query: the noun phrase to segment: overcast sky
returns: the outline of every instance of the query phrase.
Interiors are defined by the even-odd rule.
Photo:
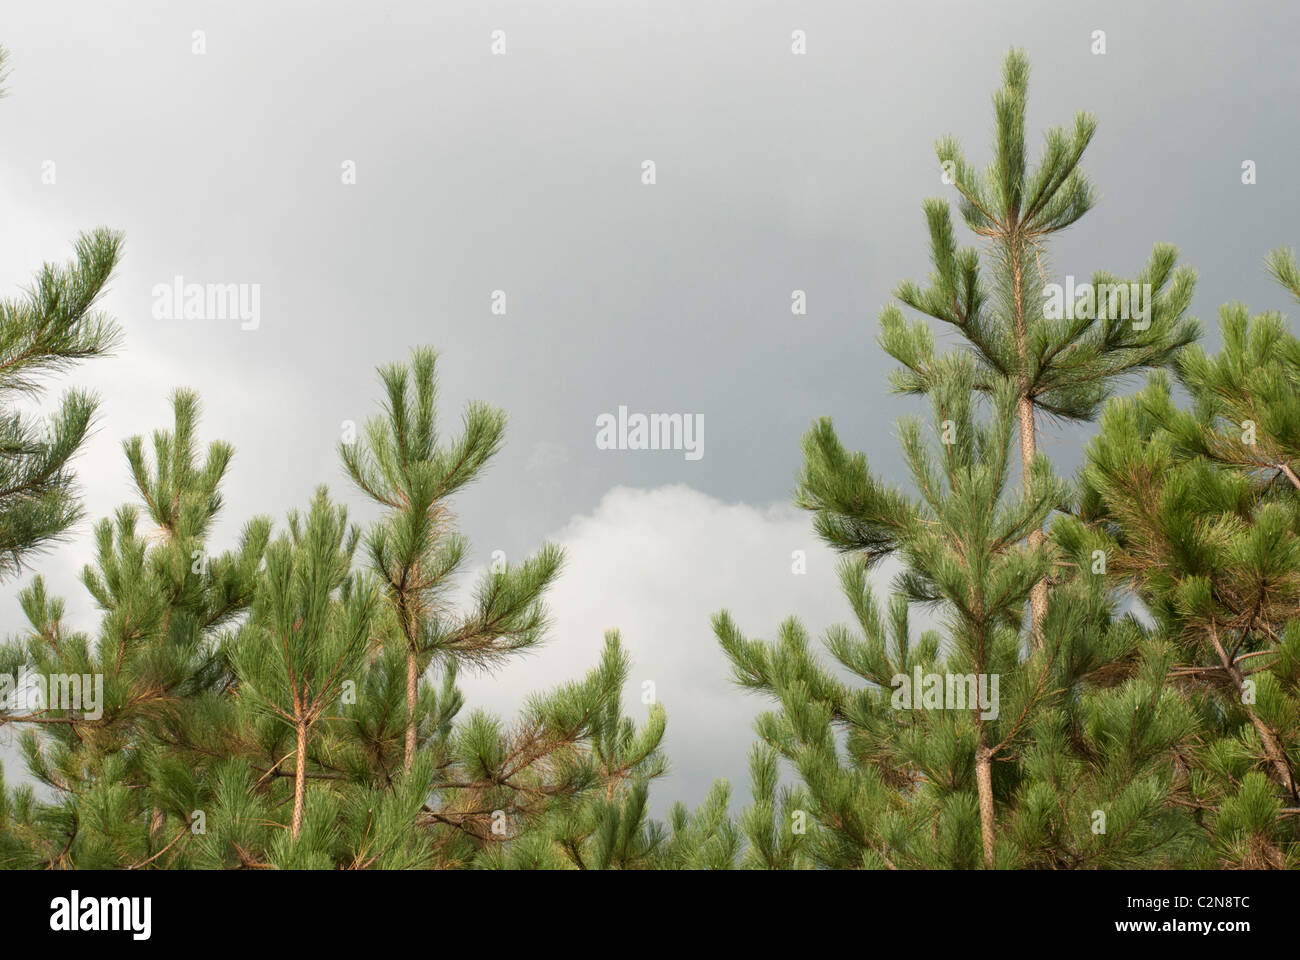
[[[105,304],[127,333],[121,355],[78,368],[66,381],[101,392],[102,425],[78,463],[91,518],[104,517],[130,496],[121,440],[169,424],[168,391],[185,384],[203,395],[205,437],[236,445],[219,547],[255,512],[282,518],[322,482],[360,510],[333,452],[343,424],[376,412],[375,368],[427,343],[441,351],[443,422],[450,431],[471,398],[509,411],[507,446],[482,481],[454,504],[480,567],[496,549],[517,560],[550,538],[566,546],[570,564],[551,600],[557,627],[544,651],[466,686],[469,702],[510,715],[528,692],[576,676],[595,662],[603,630],[618,626],[635,657],[628,712],[641,719],[640,682],[651,678],[668,711],[673,775],[655,789],[657,812],[677,798],[695,805],[718,775],[748,797],[745,760],[760,702],[731,687],[707,617],[726,606],[748,633],[770,637],[783,617],[797,613],[814,632],[850,616],[836,589],[832,557],[813,540],[807,517],[787,505],[804,429],[825,413],[884,476],[903,479],[892,422],[915,407],[888,394],[875,317],[897,282],[929,273],[921,200],[943,192],[932,143],[953,132],[981,166],[990,156],[991,100],[1006,49],[1023,45],[1032,59],[1029,138],[1087,108],[1101,121],[1086,161],[1103,201],[1053,248],[1058,274],[1136,273],[1157,241],[1173,242],[1201,276],[1193,311],[1212,329],[1219,305],[1239,298],[1257,310],[1285,306],[1261,268],[1270,248],[1300,244],[1296,52],[1300,8],[1288,3],[1047,3],[687,2],[79,2],[4,0],[0,39],[13,54],[9,98],[0,103],[0,289],[12,294],[46,260],[66,259],[77,231],[103,224],[126,232],[126,257]],[[596,417],[628,410],[704,416],[704,455],[597,449]],[[260,321],[155,319],[153,288],[181,276],[186,283],[260,285]],[[88,524],[40,564],[85,630],[97,621],[74,575],[89,557]],[[1064,473],[1074,470],[1081,432],[1049,425],[1044,446]],[[13,582],[0,593],[0,631],[21,629]],[[791,575],[791,551],[808,550],[808,574]],[[807,316],[791,315],[791,291],[807,291]],[[1241,184],[1242,161],[1256,162],[1257,184]],[[793,31],[805,31],[807,54],[791,53]],[[1105,30],[1106,54],[1093,55],[1093,31]],[[505,55],[492,54],[493,31],[504,32]],[[655,184],[642,183],[645,160],[655,161]],[[505,291],[506,314],[491,311],[496,291]]]

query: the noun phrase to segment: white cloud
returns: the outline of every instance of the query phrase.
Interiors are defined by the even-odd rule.
[[[747,636],[771,638],[782,620],[794,614],[816,638],[829,625],[851,617],[835,576],[836,555],[815,538],[808,514],[785,503],[764,507],[722,502],[684,485],[645,490],[617,487],[609,491],[591,513],[575,517],[551,538],[565,547],[567,559],[563,574],[548,596],[554,622],[551,641],[541,650],[490,675],[462,679],[468,708],[481,707],[511,717],[526,696],[579,676],[596,662],[606,629],[618,628],[634,662],[625,694],[625,712],[640,723],[648,709],[639,699],[643,681],[652,680],[668,715],[667,749],[673,771],[653,789],[655,813],[661,816],[674,799],[697,805],[716,776],[730,778],[737,806],[749,800],[747,757],[753,739],[752,720],[769,702],[730,683],[730,667],[711,630],[710,615],[726,607]],[[806,551],[807,574],[792,574],[792,551]]]

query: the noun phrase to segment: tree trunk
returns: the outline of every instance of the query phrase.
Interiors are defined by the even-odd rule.
[[[404,770],[408,772],[412,769],[417,747],[417,734],[416,711],[419,673],[416,654],[408,649],[407,658],[406,687],[407,723],[405,741]]]
[[[297,726],[297,747],[293,812],[291,828],[291,837],[296,840],[300,836],[304,813],[305,804],[307,725],[300,722]]]
[[[148,843],[147,847],[148,853],[152,855],[155,851],[164,841],[164,835],[166,824],[166,813],[161,807],[152,807],[149,814]]]
[[[1018,403],[1022,459],[1022,486],[1026,484],[1031,463],[1036,453],[1036,431],[1033,400],[1026,396],[1022,396]],[[1046,614],[1047,602],[1047,581],[1043,579],[1036,582],[1031,592],[1031,638],[1035,649],[1043,647],[1043,622]],[[1046,537],[1040,527],[1030,532],[1027,542],[1032,550],[1041,547]]]
[[[1274,778],[1292,799],[1300,799],[1300,791],[1297,787],[1292,769],[1286,753],[1273,731],[1257,714],[1250,704],[1242,704],[1259,735],[1267,758],[1273,770]],[[1240,692],[1244,688],[1245,678],[1238,668],[1234,665],[1222,644],[1215,629],[1211,625],[1210,636],[1224,668]]]
[[[1024,290],[1024,277],[1025,271],[1023,246],[1013,223],[1011,234],[1006,239],[1010,255],[1012,281],[1014,324],[1019,365],[1018,373],[1020,393],[1018,408],[1022,458],[1022,488],[1027,488],[1030,464],[1036,452],[1036,429],[1034,403],[1030,392],[1026,310]],[[1031,594],[1031,641],[1035,650],[1044,646],[1042,627],[1047,605],[1047,581],[1042,579],[1034,585]],[[1031,549],[1040,547],[1046,538],[1040,528],[1031,532],[1027,542]]]
[[[976,755],[976,776],[979,801],[982,840],[985,867],[991,869],[994,865],[994,833],[995,829],[994,804],[991,780],[991,771],[992,753],[987,745],[980,743]]]

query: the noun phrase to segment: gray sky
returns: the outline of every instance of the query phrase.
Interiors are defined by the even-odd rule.
[[[651,678],[668,710],[673,777],[656,788],[656,811],[677,798],[696,804],[714,776],[728,776],[743,799],[751,720],[761,703],[729,686],[707,615],[726,606],[750,633],[770,637],[784,615],[799,614],[814,632],[847,618],[828,554],[814,543],[806,517],[784,505],[799,464],[799,435],[825,413],[884,476],[903,479],[891,423],[915,406],[888,394],[875,317],[897,281],[929,273],[921,199],[943,193],[932,143],[951,131],[981,166],[990,155],[991,97],[1006,49],[1023,45],[1032,59],[1030,138],[1088,108],[1101,122],[1086,162],[1103,202],[1053,248],[1058,274],[1136,273],[1157,241],[1174,242],[1201,277],[1193,311],[1213,329],[1218,305],[1239,298],[1256,310],[1285,306],[1261,268],[1270,248],[1300,244],[1295,4],[1169,2],[1134,4],[770,2],[338,3],[6,2],[0,39],[12,52],[11,96],[0,105],[0,290],[27,284],[42,260],[67,258],[76,231],[103,224],[127,233],[126,259],[106,303],[127,332],[121,356],[82,367],[66,380],[102,393],[103,425],[79,463],[91,517],[103,517],[129,496],[121,439],[170,424],[165,395],[178,384],[198,388],[205,402],[205,435],[235,444],[222,544],[255,512],[281,518],[322,482],[359,509],[334,457],[342,423],[376,412],[375,368],[423,342],[442,351],[443,423],[450,432],[470,398],[502,405],[511,415],[507,446],[483,480],[455,503],[480,565],[498,548],[516,560],[550,537],[567,545],[571,563],[553,599],[557,630],[545,651],[467,687],[470,703],[511,714],[526,692],[577,675],[594,662],[604,628],[619,627],[636,657],[628,711],[640,718],[640,682]],[[633,411],[703,414],[705,454],[597,450],[594,420],[623,404]],[[261,322],[153,319],[153,286],[185,282],[261,285]],[[87,528],[40,564],[83,628],[96,622],[74,574],[89,557]],[[1075,468],[1080,431],[1049,425],[1045,445],[1064,473]],[[21,628],[12,583],[0,595],[0,631]],[[790,552],[809,550],[808,575],[790,575]],[[808,316],[790,315],[793,289],[807,291]],[[807,55],[791,55],[791,31],[806,31]],[[492,291],[506,291],[507,315],[491,314]],[[1241,185],[1242,161],[1257,163],[1257,184]],[[491,55],[492,31],[505,31],[506,55]],[[1106,31],[1107,54],[1092,55],[1093,30]],[[641,184],[642,161],[656,162],[656,185]],[[356,162],[356,184],[341,183],[343,162]],[[206,53],[192,53],[193,31],[205,31]]]

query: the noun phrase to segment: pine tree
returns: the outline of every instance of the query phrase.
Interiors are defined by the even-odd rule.
[[[1196,345],[1179,354],[1173,373],[1192,400],[1190,410],[1177,407],[1169,376],[1155,374],[1139,396],[1109,404],[1084,466],[1079,514],[1062,520],[1057,538],[1074,556],[1102,558],[1092,567],[1116,588],[1134,591],[1154,621],[1146,631],[1166,653],[1168,681],[1196,714],[1200,724],[1175,749],[1181,783],[1173,802],[1193,811],[1214,844],[1201,863],[1243,867],[1294,868],[1300,851],[1294,813],[1300,809],[1296,770],[1300,750],[1300,483],[1295,477],[1300,450],[1300,345],[1279,313],[1250,314],[1237,303],[1219,313],[1224,349],[1212,358]],[[1276,251],[1268,261],[1274,276],[1300,298],[1300,274],[1289,251]]]
[[[630,666],[616,634],[609,634],[600,664],[586,679],[533,699],[513,727],[479,711],[457,722],[463,702],[454,680],[465,667],[493,669],[544,640],[548,617],[541,597],[560,570],[562,552],[550,544],[520,564],[498,564],[484,575],[468,612],[453,610],[447,599],[469,544],[452,526],[448,498],[475,478],[501,446],[506,415],[481,403],[466,409],[461,437],[441,444],[436,421],[436,354],[417,348],[409,365],[391,365],[380,370],[386,400],[383,417],[369,420],[358,443],[340,445],[341,458],[354,483],[386,512],[367,537],[369,562],[386,598],[384,642],[355,705],[347,710],[349,744],[338,753],[339,763],[353,775],[381,782],[396,765],[408,769],[421,754],[429,754],[435,772],[421,820],[429,828],[439,865],[625,867],[646,865],[657,844],[656,831],[646,818],[648,783],[667,769],[659,748],[666,720],[657,706],[640,731],[623,715],[620,692]],[[431,668],[442,675],[436,689],[425,681]],[[394,717],[403,718],[398,755]]]
[[[365,538],[370,570],[359,569],[362,536],[321,488],[304,513],[291,513],[278,539],[268,518],[253,518],[230,551],[212,556],[209,545],[233,448],[218,441],[199,454],[197,397],[184,390],[173,395],[174,429],[153,434],[152,453],[138,436],[123,445],[140,506],[128,505],[96,526],[97,558],[82,579],[103,612],[96,639],[64,626],[64,606],[37,577],[21,598],[31,629],[0,648],[0,673],[104,678],[99,709],[52,702],[0,713],[0,723],[21,725],[28,771],[56,795],[55,803],[39,803],[30,787],[0,792],[0,862],[7,866],[119,868],[425,868],[494,867],[634,869],[673,864],[729,866],[737,855],[722,788],[694,817],[677,810],[671,830],[648,817],[649,784],[668,769],[661,748],[666,714],[657,704],[640,727],[623,714],[621,694],[631,666],[616,632],[609,633],[600,662],[585,678],[531,698],[512,724],[478,710],[463,718],[457,666],[489,664],[542,639],[547,619],[540,595],[558,567],[559,551],[549,547],[524,564],[488,571],[468,612],[456,615],[441,602],[466,543],[448,528],[445,499],[499,443],[501,414],[478,407],[464,440],[438,451],[432,437],[433,354],[418,350],[411,370],[388,368],[390,419],[371,425],[373,459],[351,460],[370,490],[386,489],[395,508]],[[418,656],[414,708],[408,699],[411,652]],[[412,715],[419,739],[409,765],[406,748]],[[423,682],[436,660],[439,682]]]
[[[670,810],[665,839],[658,854],[657,863],[660,869],[722,870],[734,868],[743,852],[743,835],[736,828],[729,814],[730,787],[726,780],[716,780],[702,804],[692,812],[684,803],[676,802]]]
[[[265,550],[265,573],[249,621],[241,629],[230,654],[239,683],[240,700],[283,721],[294,732],[294,797],[290,836],[296,840],[301,833],[305,803],[308,744],[316,725],[341,696],[343,681],[357,671],[371,633],[378,593],[368,580],[352,575],[352,558],[360,536],[359,528],[348,528],[346,509],[331,505],[325,488],[318,489],[306,517],[290,514],[287,533]]]
[[[755,744],[751,751],[749,766],[753,803],[741,813],[739,826],[748,842],[740,863],[742,867],[753,869],[802,869],[814,865],[803,849],[807,834],[807,810],[812,806],[806,791],[799,788],[779,785],[780,754],[764,744]]]
[[[811,650],[805,629],[789,620],[774,643],[747,640],[725,612],[714,623],[739,683],[773,696],[780,708],[759,718],[759,738],[794,767],[802,784],[785,798],[791,816],[808,820],[806,840],[776,844],[785,828],[764,799],[742,817],[760,859],[837,867],[1171,865],[1187,857],[1194,825],[1168,803],[1177,775],[1171,750],[1194,725],[1192,714],[1165,686],[1160,657],[1111,591],[1079,573],[1045,536],[1043,524],[1072,498],[1036,449],[1038,415],[1091,420],[1122,375],[1167,363],[1198,335],[1195,322],[1185,317],[1194,278],[1163,245],[1133,282],[1098,271],[1086,296],[1066,305],[1048,283],[1045,242],[1089,211],[1095,194],[1079,164],[1097,124],[1081,113],[1070,130],[1051,129],[1037,169],[1027,167],[1024,125],[1029,65],[1017,50],[1004,62],[1004,84],[994,97],[996,158],[983,174],[972,169],[951,137],[938,141],[943,177],[959,191],[962,217],[988,249],[957,248],[949,206],[939,199],[925,203],[934,272],[926,288],[906,281],[895,292],[903,305],[955,327],[965,342],[957,353],[939,354],[926,322],[909,323],[895,304],[882,311],[880,343],[904,366],[891,377],[897,391],[929,396],[941,445],[937,458],[926,449],[916,422],[905,422],[900,436],[917,495],[889,487],[870,473],[864,457],[845,450],[827,419],[806,436],[796,502],[814,512],[816,533],[846,557],[840,576],[861,633],[836,627],[825,641],[839,668],[827,668]],[[1001,680],[996,710],[950,708],[909,689],[913,677],[950,683],[971,677]],[[866,570],[892,553],[906,564],[883,610],[868,585]],[[912,606],[935,610],[943,628],[912,637]],[[1019,432],[1021,495],[1008,495],[1010,441]],[[1023,603],[1031,608],[1028,653],[1019,639]],[[974,396],[990,405],[988,423],[979,421]]]
[[[1092,275],[1092,294],[1067,305],[1049,289],[1047,241],[1088,213],[1097,196],[1080,163],[1098,125],[1090,113],[1077,114],[1072,128],[1049,129],[1037,168],[1029,169],[1025,130],[1029,65],[1024,53],[1014,50],[1004,59],[1002,88],[993,97],[996,138],[992,163],[982,172],[970,165],[953,137],[939,139],[936,150],[946,181],[958,191],[961,218],[988,249],[958,248],[948,202],[932,198],[924,203],[934,270],[927,287],[904,281],[895,292],[903,305],[956,328],[977,364],[976,389],[992,394],[1004,380],[1015,384],[1023,475],[1037,452],[1037,427],[1041,414],[1067,421],[1092,421],[1117,380],[1129,373],[1168,363],[1175,353],[1198,336],[1197,324],[1183,316],[1191,300],[1194,277],[1190,270],[1175,267],[1177,252],[1169,245],[1157,245],[1147,266],[1130,282],[1102,271]],[[934,336],[924,321],[909,323],[897,305],[882,311],[880,344],[905,367],[893,376],[894,387],[904,393],[929,393],[937,377]],[[1044,576],[1031,595],[1031,637],[1041,646],[1049,580]],[[1033,546],[1045,542],[1041,528],[1027,534]],[[1135,288],[1143,305],[1139,311],[1130,294]]]
[[[359,442],[340,445],[340,455],[352,480],[368,497],[387,511],[385,521],[373,529],[368,541],[371,565],[381,582],[404,648],[406,720],[403,765],[409,771],[420,745],[422,721],[427,730],[430,713],[420,714],[419,682],[435,656],[446,662],[490,666],[539,642],[547,622],[539,598],[560,570],[561,552],[549,544],[525,563],[489,573],[480,587],[473,612],[457,617],[446,609],[445,600],[468,544],[452,527],[448,498],[475,479],[500,447],[506,422],[503,411],[473,403],[465,413],[463,435],[441,447],[436,422],[436,353],[427,349],[416,349],[410,366],[390,365],[380,371],[387,398],[384,417],[370,420]]]
[[[192,813],[205,807],[201,777],[207,758],[225,747],[216,719],[228,708],[229,673],[220,649],[222,636],[253,601],[271,525],[264,517],[248,523],[235,549],[212,557],[206,546],[221,505],[220,486],[233,452],[228,445],[214,442],[201,462],[197,450],[198,400],[191,392],[179,391],[173,396],[174,430],[154,433],[152,465],[139,436],[124,442],[124,451],[142,508],[127,506],[96,526],[97,562],[83,571],[83,582],[102,612],[97,638],[66,629],[63,601],[49,596],[40,576],[19,596],[31,629],[0,649],[0,674],[101,679],[102,700],[93,711],[48,703],[0,715],[0,721],[25,725],[21,743],[30,774],[61,798],[53,807],[39,808],[27,788],[19,791],[19,805],[29,812],[23,828],[29,866],[124,867],[146,862],[160,853],[164,836],[189,827]],[[140,530],[142,518],[153,530]]]
[[[14,575],[32,555],[59,541],[82,516],[70,462],[91,432],[98,400],[87,391],[73,390],[65,394],[56,413],[46,419],[34,418],[12,407],[14,398],[40,396],[43,377],[65,370],[80,360],[108,355],[118,345],[120,332],[113,320],[95,308],[121,256],[122,236],[100,228],[77,239],[75,261],[62,266],[45,263],[32,288],[21,297],[0,300],[0,432],[0,577]],[[5,95],[7,51],[0,46],[0,98]]]
[[[607,634],[601,665],[581,684],[570,685],[527,705],[523,725],[532,741],[552,739],[547,765],[566,774],[538,780],[535,773],[515,780],[535,784],[537,811],[529,818],[509,817],[513,841],[487,849],[482,865],[509,868],[645,869],[654,866],[664,838],[662,828],[648,818],[650,782],[667,771],[667,760],[659,750],[665,730],[665,713],[661,705],[653,705],[647,724],[639,730],[622,712],[621,690],[628,677],[630,663],[616,631]],[[518,804],[506,794],[491,789],[496,765],[489,763],[471,771],[480,784],[472,789],[479,798],[494,795],[503,813]],[[589,748],[573,752],[560,743],[585,738]],[[495,749],[495,734],[487,745]],[[540,731],[549,731],[549,736],[536,737]]]
[[[815,512],[818,532],[831,543],[842,537],[871,547],[841,567],[841,581],[863,634],[837,629],[826,638],[832,656],[867,686],[848,688],[811,653],[806,632],[795,620],[783,624],[777,644],[748,641],[725,612],[715,617],[715,630],[741,685],[770,693],[782,709],[759,717],[761,738],[793,764],[805,786],[811,815],[828,829],[810,840],[815,860],[827,866],[894,865],[894,857],[910,847],[898,830],[910,818],[930,816],[951,843],[952,866],[976,866],[969,841],[982,835],[983,861],[993,865],[995,831],[992,763],[1019,732],[1024,718],[999,725],[978,702],[955,713],[934,702],[912,715],[898,712],[898,698],[882,696],[900,675],[910,682],[915,667],[932,676],[941,665],[949,673],[981,676],[1042,673],[1041,654],[1027,666],[1019,663],[1018,608],[1048,565],[1044,548],[1021,546],[1023,535],[1043,520],[1062,492],[1042,460],[1032,462],[1027,495],[1018,502],[999,503],[1007,477],[1016,396],[1004,387],[999,394],[996,421],[987,429],[973,418],[974,365],[956,355],[931,385],[938,428],[944,439],[936,465],[915,419],[901,424],[901,443],[921,498],[888,487],[870,474],[864,457],[846,452],[826,419],[805,438],[805,468],[799,482],[798,504]],[[875,561],[899,551],[909,566],[887,620],[881,615],[865,573]],[[939,634],[928,633],[914,646],[908,633],[907,604],[942,604],[952,613],[948,650],[941,654]],[[840,761],[835,727],[847,730],[848,767]],[[960,769],[973,769],[978,802],[971,805],[968,779]],[[1021,684],[1017,698],[1033,697]],[[926,776],[941,768],[952,776]]]
[[[937,358],[931,393],[937,447],[926,443],[919,421],[904,420],[899,436],[917,494],[889,487],[871,474],[863,455],[846,452],[826,419],[807,435],[797,503],[815,513],[817,531],[828,541],[871,545],[841,562],[841,582],[858,628],[834,627],[824,639],[836,667],[814,654],[802,624],[787,620],[774,643],[747,639],[726,611],[715,616],[714,627],[739,684],[774,698],[779,709],[759,716],[755,779],[763,796],[741,819],[752,842],[748,862],[774,866],[915,868],[1147,866],[1182,862],[1193,827],[1186,814],[1168,812],[1166,801],[1173,789],[1172,748],[1195,727],[1190,712],[1165,684],[1163,671],[1144,670],[1115,686],[1109,676],[1133,656],[1140,636],[1098,586],[1071,585],[1054,593],[1044,620],[1048,641],[1025,656],[1019,633],[1023,604],[1052,561],[1051,547],[1025,538],[1067,494],[1043,457],[1036,456],[1019,494],[1008,492],[1018,401],[1014,381],[999,385],[987,424],[975,416],[978,371],[967,353]],[[868,580],[870,566],[893,553],[905,563],[890,601],[882,606]],[[801,783],[784,795],[779,822],[773,815],[772,774],[766,748],[788,761]],[[915,635],[909,611],[914,604],[936,611],[941,627]]]

